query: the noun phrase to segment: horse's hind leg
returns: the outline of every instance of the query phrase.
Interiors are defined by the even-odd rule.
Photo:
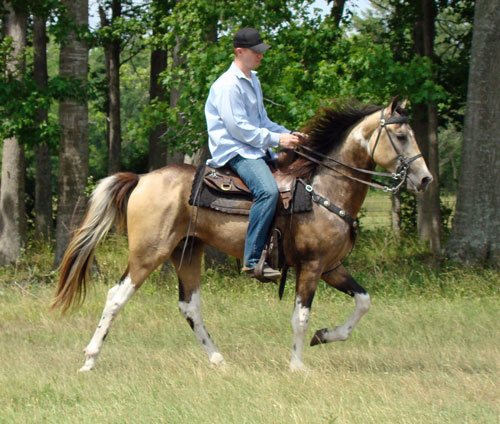
[[[208,356],[210,363],[217,365],[221,365],[225,364],[224,359],[205,327],[202,316],[201,309],[200,293],[201,283],[201,266],[204,248],[204,244],[198,240],[193,240],[187,248],[181,265],[181,249],[177,248],[171,256],[171,260],[175,265],[179,280],[179,310],[191,327],[196,337]]]
[[[319,330],[316,332],[311,341],[311,346],[336,341],[343,341],[347,340],[356,325],[362,317],[369,309],[371,304],[369,295],[354,279],[345,269],[342,265],[334,270],[322,275],[322,279],[330,285],[355,298],[355,309],[351,315],[345,323],[331,330],[327,328]]]
[[[130,274],[126,272],[123,278],[113,287],[108,292],[106,302],[101,318],[94,334],[89,344],[84,350],[86,357],[85,365],[79,371],[88,371],[93,368],[112,324],[117,315],[140,286],[141,285],[134,285],[131,280]]]

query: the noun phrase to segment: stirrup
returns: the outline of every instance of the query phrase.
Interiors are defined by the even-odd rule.
[[[244,266],[242,269],[242,272],[246,273],[248,276],[257,278],[260,281],[264,283],[274,282],[281,277],[281,273],[277,270],[270,267],[266,262],[259,262],[256,267],[252,268]]]
[[[266,246],[262,252],[260,259],[254,270],[254,274],[257,279],[262,282],[276,282],[276,280],[280,278],[281,274],[278,270],[273,269],[266,261],[268,251]]]

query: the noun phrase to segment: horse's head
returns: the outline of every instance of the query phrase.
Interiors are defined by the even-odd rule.
[[[392,172],[402,177],[406,176],[408,189],[419,192],[423,192],[432,181],[433,178],[423,158],[419,148],[413,131],[408,123],[408,117],[404,109],[406,104],[406,100],[401,103],[398,99],[394,99],[389,106],[372,115],[370,121],[377,120],[377,126],[371,136],[367,147],[371,156],[375,163]]]

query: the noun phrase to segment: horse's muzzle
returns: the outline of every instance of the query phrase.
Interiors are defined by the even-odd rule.
[[[424,193],[428,186],[432,183],[433,179],[432,175],[429,174],[421,176],[410,174],[409,173],[407,183],[407,189],[420,193]]]

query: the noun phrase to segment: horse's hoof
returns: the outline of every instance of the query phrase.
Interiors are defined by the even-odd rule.
[[[220,353],[216,352],[211,355],[209,359],[211,364],[215,366],[222,366],[226,365],[226,363],[223,357]]]
[[[78,372],[79,373],[83,373],[91,371],[93,368],[93,367],[89,365],[85,365],[79,369]]]
[[[326,341],[324,337],[324,334],[329,330],[325,328],[324,329],[318,330],[311,339],[310,346],[314,346],[320,344],[326,343]]]
[[[86,372],[90,371],[94,368],[96,361],[96,357],[86,357],[86,360],[84,366],[79,369],[79,372]]]
[[[290,370],[293,372],[307,373],[311,373],[313,371],[307,367],[301,362],[293,362],[291,363],[290,364]]]

